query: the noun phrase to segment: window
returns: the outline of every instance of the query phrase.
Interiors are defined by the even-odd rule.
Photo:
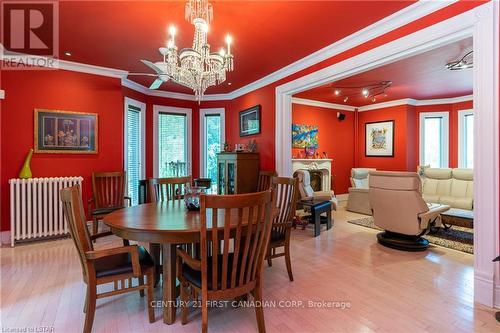
[[[473,168],[473,151],[474,147],[473,140],[474,132],[473,128],[474,120],[473,110],[463,110],[458,112],[458,136],[459,140],[458,145],[459,163],[459,167],[466,168]]]
[[[138,188],[139,184],[139,180],[144,179],[145,175],[145,167],[144,163],[145,159],[144,134],[145,123],[144,119],[145,111],[145,104],[125,97],[125,113],[124,117],[125,121],[124,139],[125,149],[124,168],[127,173],[127,183],[126,187],[127,195],[131,197],[132,205],[137,205],[139,196]]]
[[[191,175],[191,109],[187,109],[159,106],[154,105],[155,120],[154,147],[154,158],[155,168],[154,173],[156,177],[177,177]]]
[[[222,109],[200,109],[200,158],[201,162],[200,167],[200,176],[212,179],[212,186],[211,190],[213,193],[217,193],[217,154],[222,150],[224,141],[224,126],[225,110],[221,108]]]
[[[430,167],[448,167],[448,163],[449,137],[448,133],[449,129],[449,112],[427,112],[425,113],[420,113],[420,165],[430,165]]]

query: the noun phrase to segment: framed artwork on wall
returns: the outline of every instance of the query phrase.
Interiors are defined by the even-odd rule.
[[[318,148],[318,126],[311,125],[292,124],[292,148]]]
[[[394,120],[385,121],[365,123],[365,156],[370,157],[394,157]]]
[[[96,154],[98,151],[98,115],[95,113],[87,113],[66,111],[39,109],[35,109],[34,114],[34,149],[36,153]]]
[[[240,137],[258,134],[261,132],[261,123],[260,118],[261,107],[259,104],[248,109],[239,112],[239,127]]]

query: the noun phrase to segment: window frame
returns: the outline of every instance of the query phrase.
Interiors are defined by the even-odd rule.
[[[200,177],[206,177],[206,158],[205,154],[206,146],[206,140],[205,117],[208,115],[220,115],[221,121],[221,129],[220,138],[223,147],[225,140],[225,108],[204,108],[200,110],[199,114],[200,134],[200,139],[199,137],[200,145],[200,160],[199,173]]]
[[[188,175],[192,176],[192,166],[193,162],[192,157],[192,108],[185,108],[168,106],[160,105],[153,105],[153,171],[153,175],[156,179],[159,174],[159,168],[158,161],[159,157],[158,148],[159,150],[158,141],[158,136],[159,114],[162,113],[178,114],[186,116],[187,128],[186,138],[187,144],[187,155]]]
[[[123,149],[124,163],[124,171],[128,173],[128,135],[127,131],[128,123],[128,117],[129,106],[137,107],[140,111],[141,131],[140,135],[141,139],[141,164],[140,177],[145,180],[146,174],[146,139],[145,135],[146,131],[146,116],[145,118],[146,110],[146,104],[137,100],[125,96],[124,101],[124,125],[123,129],[124,133]],[[128,176],[127,178],[127,186],[125,186],[125,193],[128,197]]]
[[[465,128],[465,120],[466,116],[470,115],[474,115],[473,109],[467,109],[463,110],[459,110],[458,113],[458,164],[460,168],[466,168],[465,149],[466,151]],[[473,128],[473,134],[475,131]],[[475,136],[473,135],[473,141]],[[473,143],[474,146],[474,140]],[[475,125],[475,120],[474,123]]]
[[[425,130],[425,119],[430,118],[442,118],[442,133],[443,139],[441,143],[441,152],[442,150],[441,164],[438,168],[445,168],[449,167],[449,142],[450,144],[449,135],[449,111],[444,111],[440,112],[421,112],[419,115],[419,165],[425,165],[425,140],[424,136]]]

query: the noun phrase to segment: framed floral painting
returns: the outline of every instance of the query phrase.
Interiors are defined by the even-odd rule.
[[[34,116],[35,129],[34,138],[34,150],[38,153],[61,153],[84,154],[94,154],[98,152],[98,115],[95,113],[87,113],[55,110],[35,109]]]
[[[365,123],[365,156],[370,157],[394,157],[394,120],[388,120],[390,121],[385,121]]]

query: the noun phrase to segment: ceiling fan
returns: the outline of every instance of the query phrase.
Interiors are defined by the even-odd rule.
[[[149,89],[155,90],[159,88],[163,83],[168,81],[169,77],[166,73],[167,68],[165,62],[158,62],[154,63],[150,61],[146,60],[141,60],[142,64],[143,63],[155,71],[156,74],[150,73],[128,73],[128,75],[133,76],[145,76],[156,77],[155,81],[150,85]],[[160,48],[160,54],[163,51],[167,53],[166,48]]]

